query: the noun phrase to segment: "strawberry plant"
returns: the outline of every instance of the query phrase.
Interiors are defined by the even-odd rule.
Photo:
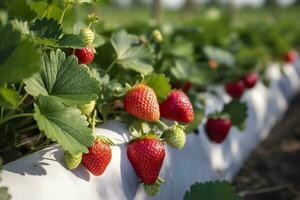
[[[98,0],[4,0],[0,4],[5,16],[0,18],[0,33],[1,37],[0,50],[0,144],[1,152],[14,151],[20,156],[40,149],[57,142],[65,151],[64,160],[67,167],[72,171],[82,163],[92,174],[98,176],[104,173],[113,156],[110,138],[95,136],[95,129],[97,125],[112,119],[119,120],[126,124],[131,135],[127,150],[127,156],[138,178],[142,180],[146,194],[153,195],[158,193],[163,182],[159,175],[165,156],[165,144],[177,149],[185,148],[188,132],[198,132],[205,112],[205,94],[210,93],[219,97],[215,91],[215,85],[222,85],[232,100],[225,103],[223,110],[209,114],[205,125],[208,138],[215,143],[222,143],[230,132],[231,127],[244,128],[247,115],[247,104],[242,102],[244,93],[249,89],[254,88],[259,79],[267,83],[267,63],[274,61],[293,63],[297,57],[293,43],[298,44],[297,37],[300,31],[295,28],[290,33],[285,30],[291,25],[281,22],[275,23],[269,22],[263,27],[259,24],[231,25],[226,16],[212,21],[208,19],[194,20],[185,23],[167,26],[163,24],[159,26],[134,24],[129,27],[106,28],[105,23],[96,14],[87,12],[91,6],[99,4]],[[80,11],[79,20],[71,14]],[[5,153],[1,153],[6,162],[15,158],[8,159]]]

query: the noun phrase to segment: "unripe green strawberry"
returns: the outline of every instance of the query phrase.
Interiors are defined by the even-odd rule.
[[[155,42],[160,43],[164,40],[163,39],[161,32],[158,30],[154,30],[152,33],[152,37],[154,38]]]
[[[173,147],[178,149],[182,149],[184,147],[186,140],[186,135],[184,131],[184,127],[177,124],[175,124],[175,125],[164,131],[162,137],[169,145]]]
[[[144,184],[144,189],[146,193],[150,196],[153,196],[157,194],[160,190],[160,185],[156,183],[152,184]]]
[[[93,31],[89,28],[83,28],[81,31],[81,35],[84,40],[85,44],[87,45],[91,45],[94,41],[95,36]]]
[[[76,155],[69,153],[71,152],[65,151],[64,156],[64,161],[67,167],[71,170],[72,170],[78,167],[82,160],[82,153],[76,154]]]
[[[96,103],[96,101],[91,101],[90,103],[78,106],[78,109],[83,113],[81,114],[89,115],[91,114],[95,107]]]

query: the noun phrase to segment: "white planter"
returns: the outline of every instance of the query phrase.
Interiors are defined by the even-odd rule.
[[[27,156],[5,165],[2,174],[2,185],[8,186],[14,200],[68,200],[80,200],[84,199],[93,200],[101,199],[110,200],[134,199],[138,200],[145,199],[182,199],[185,191],[196,181],[200,182],[217,179],[232,179],[255,146],[269,134],[271,128],[282,116],[286,110],[290,99],[297,93],[300,87],[300,62],[297,66],[285,66],[285,75],[281,75],[278,68],[272,64],[269,70],[269,74],[272,79],[270,87],[266,88],[259,82],[255,88],[245,94],[242,100],[247,102],[249,109],[246,130],[242,133],[235,128],[231,129],[229,136],[222,145],[211,144],[203,132],[203,125],[199,125],[200,135],[189,134],[185,148],[181,150],[173,149],[167,146],[165,160],[160,175],[167,183],[161,187],[161,192],[156,196],[151,198],[146,195],[126,156],[126,147],[125,143],[128,139],[128,130],[122,123],[111,121],[97,129],[97,134],[106,135],[113,139],[115,143],[121,143],[121,145],[112,147],[112,160],[104,174],[98,178],[91,174],[82,166],[73,171],[67,170],[63,163],[63,152],[61,148],[55,145]],[[229,98],[224,92],[223,88],[218,86],[217,90],[222,98],[221,100],[207,94],[207,100],[206,110],[207,114],[213,111],[222,109],[223,102],[228,102]]]

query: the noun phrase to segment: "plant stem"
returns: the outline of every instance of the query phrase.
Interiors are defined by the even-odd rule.
[[[67,9],[69,2],[69,0],[68,0],[65,5],[62,13],[60,18],[59,23],[62,24],[63,19]]]
[[[18,118],[21,117],[32,117],[33,115],[33,113],[19,113],[21,114],[17,114],[15,115],[9,116],[1,120],[0,121],[0,125],[12,119]]]
[[[0,116],[1,114],[0,119],[2,120],[4,112],[4,109],[5,108],[1,107],[1,112]]]
[[[38,125],[36,124],[33,125],[22,129],[20,129],[15,132],[20,133],[21,133],[36,129],[37,127],[38,129]]]
[[[50,4],[47,4],[47,6],[42,15],[41,18],[43,18],[47,15],[49,10]]]
[[[29,95],[26,91],[26,93],[22,98],[18,104],[17,107],[19,107],[28,96]]]
[[[116,60],[115,58],[106,70],[106,73],[108,73],[112,68],[118,60],[118,58],[116,58]]]
[[[24,84],[23,80],[20,84],[18,91],[18,93],[19,95],[21,91]]]
[[[96,115],[97,113],[96,108],[93,113],[92,124],[92,132],[95,137],[95,133],[96,119]]]
[[[165,123],[159,120],[158,120],[154,122],[156,123],[155,124],[161,128],[161,129],[165,130],[169,128]]]

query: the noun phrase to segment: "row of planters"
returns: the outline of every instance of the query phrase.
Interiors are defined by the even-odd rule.
[[[214,85],[224,85],[225,92],[233,99],[224,105],[223,109],[218,112],[211,113],[207,116],[205,133],[211,142],[219,144],[225,140],[232,126],[242,130],[247,116],[247,106],[240,99],[245,92],[255,86],[259,78],[268,86],[268,80],[266,75],[267,63],[276,61],[282,64],[295,62],[297,55],[295,49],[299,43],[300,29],[292,24],[279,21],[270,21],[263,26],[259,24],[245,24],[234,27],[227,18],[210,19],[191,21],[181,24],[153,26],[145,24],[137,24],[121,29],[104,28],[103,24],[94,13],[85,17],[84,21],[74,21],[70,15],[67,23],[63,22],[65,14],[78,11],[87,5],[98,3],[91,0],[39,1],[5,1],[0,3],[1,10],[0,79],[0,102],[1,110],[0,127],[1,131],[0,152],[5,162],[46,147],[56,142],[65,150],[65,164],[72,171],[81,163],[96,177],[104,173],[112,158],[111,145],[114,145],[109,137],[95,136],[95,126],[114,118],[126,124],[133,139],[128,143],[127,156],[133,168],[143,184],[147,194],[154,195],[159,192],[160,185],[164,182],[159,175],[165,156],[165,144],[181,150],[185,145],[186,137],[196,131],[203,118],[205,101],[204,93],[218,94],[212,89]],[[69,32],[73,26],[80,27],[80,31]],[[13,10],[17,3],[20,10]]]

